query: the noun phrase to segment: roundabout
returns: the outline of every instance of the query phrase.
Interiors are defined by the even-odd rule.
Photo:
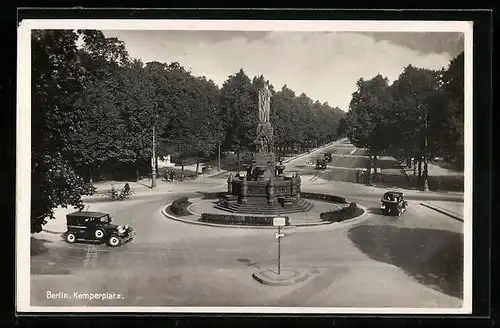
[[[221,227],[246,228],[274,228],[272,225],[272,218],[276,216],[283,216],[287,218],[288,222],[285,228],[302,227],[324,225],[341,222],[347,224],[352,221],[358,221],[367,215],[367,209],[357,204],[356,206],[360,210],[354,215],[339,221],[321,220],[322,213],[330,213],[341,212],[349,208],[350,203],[337,203],[314,199],[306,199],[311,205],[307,212],[292,213],[283,215],[279,214],[274,216],[263,214],[233,214],[216,207],[218,202],[217,200],[200,198],[190,198],[186,208],[187,214],[180,215],[172,211],[172,203],[166,206],[162,212],[165,217],[178,221],[187,223]],[[224,223],[224,218],[231,218],[231,222]]]

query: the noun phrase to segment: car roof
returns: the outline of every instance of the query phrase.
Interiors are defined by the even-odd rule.
[[[388,191],[383,195],[401,195],[404,193],[397,191]]]
[[[77,211],[67,215],[67,216],[78,217],[92,217],[99,218],[110,214],[102,212],[86,211]]]

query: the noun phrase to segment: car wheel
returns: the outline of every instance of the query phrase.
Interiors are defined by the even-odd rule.
[[[95,237],[99,239],[103,238],[104,237],[104,233],[103,230],[99,229],[95,231]]]
[[[115,247],[120,245],[121,241],[121,240],[118,236],[114,235],[112,235],[109,239],[108,243],[109,245],[110,246]]]
[[[69,233],[66,234],[65,240],[69,243],[74,243],[76,241],[76,237],[74,233],[69,232]]]

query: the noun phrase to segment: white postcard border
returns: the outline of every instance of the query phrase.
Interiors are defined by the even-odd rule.
[[[244,20],[113,20],[45,19],[47,20],[23,20],[18,27],[17,120],[16,221],[16,303],[18,312],[131,312],[242,313],[316,313],[320,314],[335,313],[358,314],[465,314],[472,312],[472,153],[473,149],[472,136],[473,115],[472,90],[472,71],[473,23],[466,21],[315,21],[291,20],[276,21]],[[111,30],[198,30],[257,31],[311,31],[418,32],[460,32],[464,34],[465,94],[464,127],[465,131],[464,144],[465,150],[464,189],[464,292],[462,308],[350,308],[280,307],[76,307],[36,307],[30,305],[30,247],[28,241],[30,237],[31,157],[31,43],[31,31],[35,29],[88,29]]]

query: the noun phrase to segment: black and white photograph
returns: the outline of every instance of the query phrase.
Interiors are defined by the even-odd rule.
[[[374,313],[468,314],[472,307],[472,22],[456,21],[95,20],[21,20],[18,29],[16,251],[17,261],[17,311],[33,312]]]

